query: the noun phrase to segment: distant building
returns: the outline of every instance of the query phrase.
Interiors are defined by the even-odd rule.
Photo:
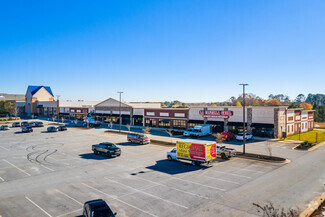
[[[61,118],[63,117],[67,119],[72,117],[78,119],[83,119],[90,113],[95,111],[95,105],[99,103],[99,101],[94,101],[74,100],[64,100],[66,101],[60,100],[59,106],[60,108],[59,113]]]
[[[38,115],[45,116],[43,115],[48,116],[55,115],[57,111],[57,106],[58,106],[56,101],[54,101],[54,96],[50,87],[46,86],[28,86],[27,91],[25,97],[25,111],[27,116]]]
[[[23,94],[14,94],[0,93],[0,100],[11,101],[24,101],[25,99],[25,95]]]

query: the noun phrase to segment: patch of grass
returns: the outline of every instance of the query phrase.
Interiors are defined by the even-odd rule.
[[[286,137],[286,139],[294,140],[307,141],[307,142],[317,144],[321,142],[325,141],[325,131],[317,130],[312,130],[314,131],[304,132],[306,133],[301,133],[300,136],[298,135],[299,134]]]

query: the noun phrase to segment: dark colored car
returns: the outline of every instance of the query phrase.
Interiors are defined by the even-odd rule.
[[[21,127],[27,126],[28,124],[28,122],[27,121],[23,121],[22,123],[21,121]]]
[[[55,126],[51,126],[47,128],[47,131],[50,132],[57,132],[58,130]]]
[[[44,126],[43,122],[34,122],[36,128],[37,127],[43,127]]]
[[[66,131],[67,129],[67,127],[65,126],[59,126],[57,127],[58,131]]]
[[[105,143],[101,143],[97,145],[92,145],[92,149],[94,153],[96,155],[101,153],[108,156],[109,157],[113,157],[120,156],[121,154],[121,149],[117,147],[114,143],[110,143],[106,142]]]
[[[27,126],[34,127],[36,126],[35,122],[29,122]]]
[[[14,122],[12,125],[12,127],[20,127],[21,126],[20,122]]]
[[[84,203],[83,214],[84,217],[114,217],[118,214],[117,213],[113,213],[112,211],[105,201],[101,199],[96,199],[98,200],[94,200],[88,201]]]
[[[23,128],[22,126],[22,132],[33,132],[33,128],[28,126],[24,126]]]

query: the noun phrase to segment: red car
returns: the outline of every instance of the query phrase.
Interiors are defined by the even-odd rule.
[[[228,141],[234,138],[234,134],[230,132],[223,132],[220,134],[220,138],[222,138],[224,140]]]

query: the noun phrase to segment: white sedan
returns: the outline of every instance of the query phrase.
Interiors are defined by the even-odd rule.
[[[243,141],[244,135],[243,137],[243,133],[238,133],[235,137],[237,141]],[[245,140],[252,140],[253,139],[253,135],[249,133],[246,133],[245,136]]]

